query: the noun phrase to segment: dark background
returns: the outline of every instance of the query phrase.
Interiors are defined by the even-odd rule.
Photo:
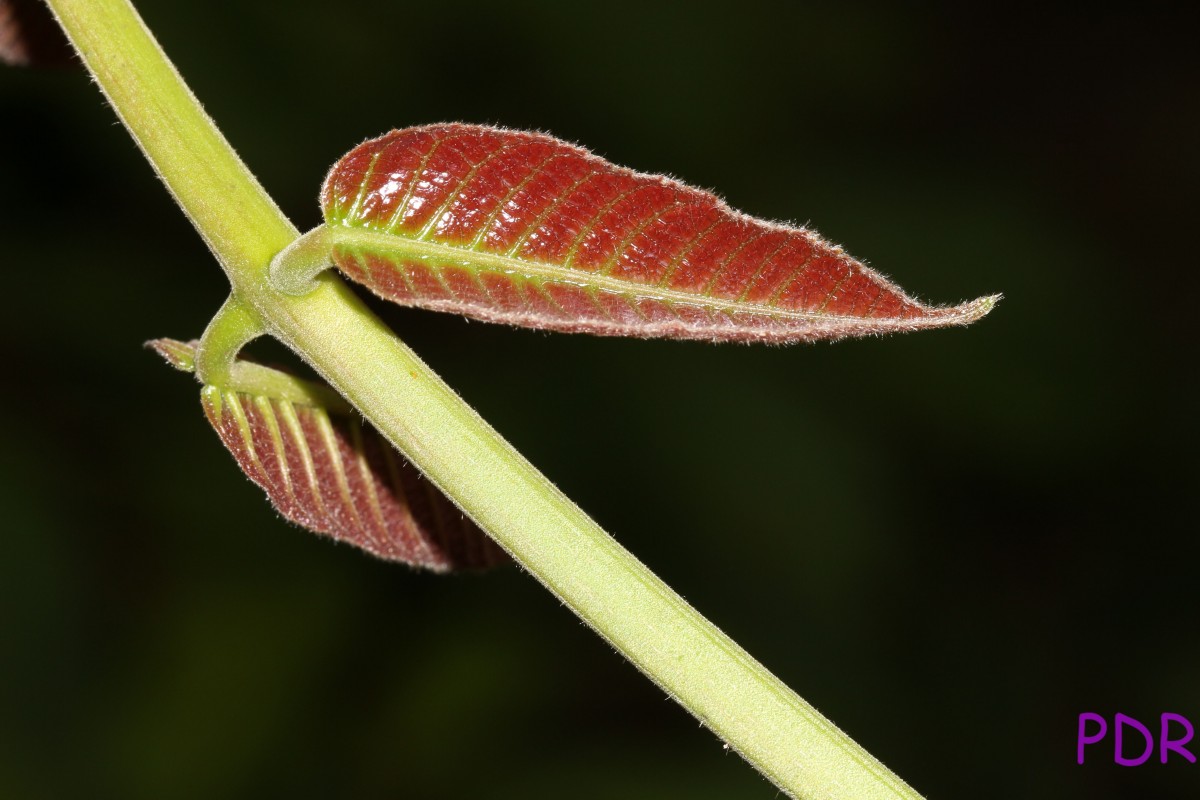
[[[1200,58],[1190,20],[1093,7],[1082,15],[1036,6],[732,3],[312,3],[142,1],[144,16],[241,155],[302,230],[319,222],[315,193],[329,164],[362,139],[411,124],[452,119],[548,130],[623,164],[718,189],[735,207],[769,218],[808,222],[921,297],[943,304],[1001,290],[1007,299],[974,328],[790,349],[611,340],[511,330],[418,311],[387,310],[394,328],[556,483],[715,622],[928,798],[1192,799],[1200,788],[1200,763],[1114,767],[1106,744],[1075,765],[1076,715],[1122,711],[1154,724],[1163,710],[1200,720],[1194,310],[1200,135]],[[227,291],[221,272],[82,73],[0,69],[0,217],[4,290],[0,320],[0,508],[0,796],[13,797],[775,798],[776,792],[520,571],[443,579],[382,563],[284,524],[234,466],[201,416],[194,385],[140,348],[149,337],[196,337]]]

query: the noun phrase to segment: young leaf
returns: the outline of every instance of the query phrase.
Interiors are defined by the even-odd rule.
[[[241,361],[238,376],[245,385],[236,388],[205,386],[200,394],[206,416],[243,471],[266,492],[273,505],[286,518],[310,530],[353,544],[379,557],[440,571],[486,568],[507,561],[507,555],[399,454],[375,429],[363,423],[348,405],[328,387],[298,379],[281,371]],[[197,344],[162,338],[146,343],[179,370],[193,372]]]
[[[797,342],[967,324],[987,314],[999,296],[986,297],[954,307],[929,307],[810,230],[766,222],[734,211],[712,194],[662,176],[638,173],[612,164],[580,148],[546,135],[461,124],[440,124],[397,130],[359,145],[334,165],[320,193],[324,217],[334,233],[333,262],[347,275],[383,297],[404,304],[457,313],[483,320],[569,332],[726,341]]]

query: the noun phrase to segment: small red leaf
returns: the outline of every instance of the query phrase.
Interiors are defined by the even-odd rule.
[[[243,471],[266,492],[273,505],[286,518],[310,530],[355,545],[378,557],[442,571],[485,568],[507,561],[507,555],[397,452],[381,435],[340,402],[316,402],[331,391],[327,387],[287,377],[287,381],[300,389],[289,398],[268,392],[204,386],[201,396],[206,416]],[[174,366],[187,372],[193,369],[196,344],[160,339],[147,343]],[[276,379],[260,381],[264,386],[275,385],[283,373],[254,365],[261,375]]]
[[[967,324],[988,313],[998,297],[988,297],[954,307],[929,307],[909,297],[897,286],[809,230],[771,223],[735,212],[714,195],[662,176],[638,173],[611,164],[585,150],[546,135],[461,124],[440,124],[395,131],[358,146],[334,165],[321,191],[325,221],[337,231],[332,260],[346,275],[398,303],[457,313],[488,321],[570,332],[727,341],[797,342]]]

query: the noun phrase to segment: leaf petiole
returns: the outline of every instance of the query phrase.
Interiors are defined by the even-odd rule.
[[[209,385],[228,386],[234,381],[233,374],[239,365],[235,358],[246,344],[267,332],[261,318],[231,294],[210,322],[203,335],[195,359],[197,377],[203,383]]]
[[[291,296],[303,296],[317,288],[316,278],[320,273],[333,266],[331,252],[335,242],[336,230],[326,225],[320,225],[296,239],[273,258],[268,269],[268,279],[272,287],[283,294]]]
[[[193,358],[182,362],[168,354],[186,353],[187,344],[159,340],[151,345],[181,369],[190,372],[193,364],[197,378],[203,385],[260,396],[266,396],[291,402],[324,407],[338,413],[349,413],[350,407],[343,398],[327,386],[298,378],[287,373],[238,358],[245,345],[268,332],[260,317],[232,294],[222,306],[207,327]]]

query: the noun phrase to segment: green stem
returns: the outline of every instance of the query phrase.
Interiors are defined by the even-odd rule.
[[[312,292],[295,298],[274,290],[265,278],[270,260],[298,235],[213,126],[127,0],[48,0],[120,117],[224,267],[238,300],[261,319],[267,330],[302,356],[445,492],[558,597],[680,703],[791,796],[815,800],[913,800],[920,796],[796,695],[645,568],[536,471],[403,344],[333,274],[320,275]]]
[[[196,357],[196,375],[201,382],[208,385],[227,386],[234,380],[233,373],[245,363],[236,361],[237,355],[247,343],[264,334],[266,330],[261,319],[231,294],[210,322],[202,337]]]

